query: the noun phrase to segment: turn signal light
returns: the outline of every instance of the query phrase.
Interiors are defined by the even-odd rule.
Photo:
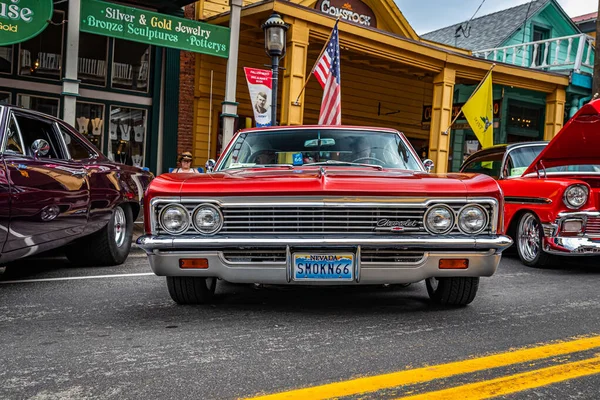
[[[208,259],[202,258],[198,259],[181,259],[179,260],[180,268],[185,269],[208,269],[209,265],[208,263]]]
[[[440,259],[439,264],[439,269],[467,269],[469,264],[468,259]]]

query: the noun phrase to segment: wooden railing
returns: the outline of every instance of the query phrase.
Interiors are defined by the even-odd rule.
[[[509,46],[473,51],[474,56],[500,62],[536,69],[552,70],[565,69],[572,69],[576,72],[581,72],[582,67],[593,68],[594,58],[594,39],[586,34],[575,35],[519,44]]]

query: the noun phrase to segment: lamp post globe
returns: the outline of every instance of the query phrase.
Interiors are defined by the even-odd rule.
[[[265,33],[265,52],[271,57],[272,63],[272,88],[271,111],[271,125],[277,125],[277,105],[279,58],[285,55],[286,45],[286,33],[289,27],[289,25],[285,23],[279,14],[274,13],[263,23],[262,28]]]

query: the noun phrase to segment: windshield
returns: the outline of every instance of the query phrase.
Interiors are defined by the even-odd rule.
[[[423,171],[422,165],[409,149],[409,145],[400,134],[393,132],[380,132],[364,130],[334,129],[283,129],[277,130],[255,131],[242,132],[233,144],[223,160],[216,170],[223,170],[233,168],[244,168],[279,165],[301,166],[306,165],[329,165],[352,166],[364,164],[377,165],[386,168],[394,168]]]
[[[529,166],[537,157],[545,147],[543,144],[539,146],[532,146],[515,149],[516,150],[510,152],[507,158],[507,176],[521,176]],[[584,172],[589,172],[596,173],[600,172],[600,165],[581,164],[583,165],[567,165],[547,168],[545,173],[561,173]]]

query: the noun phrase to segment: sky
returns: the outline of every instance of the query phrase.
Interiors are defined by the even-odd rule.
[[[465,21],[470,19],[482,2],[482,0],[394,0],[405,17],[414,29],[419,35],[448,26]],[[598,0],[558,0],[558,2],[568,15],[572,17],[598,11]],[[530,0],[484,0],[483,5],[474,18],[526,3]]]

